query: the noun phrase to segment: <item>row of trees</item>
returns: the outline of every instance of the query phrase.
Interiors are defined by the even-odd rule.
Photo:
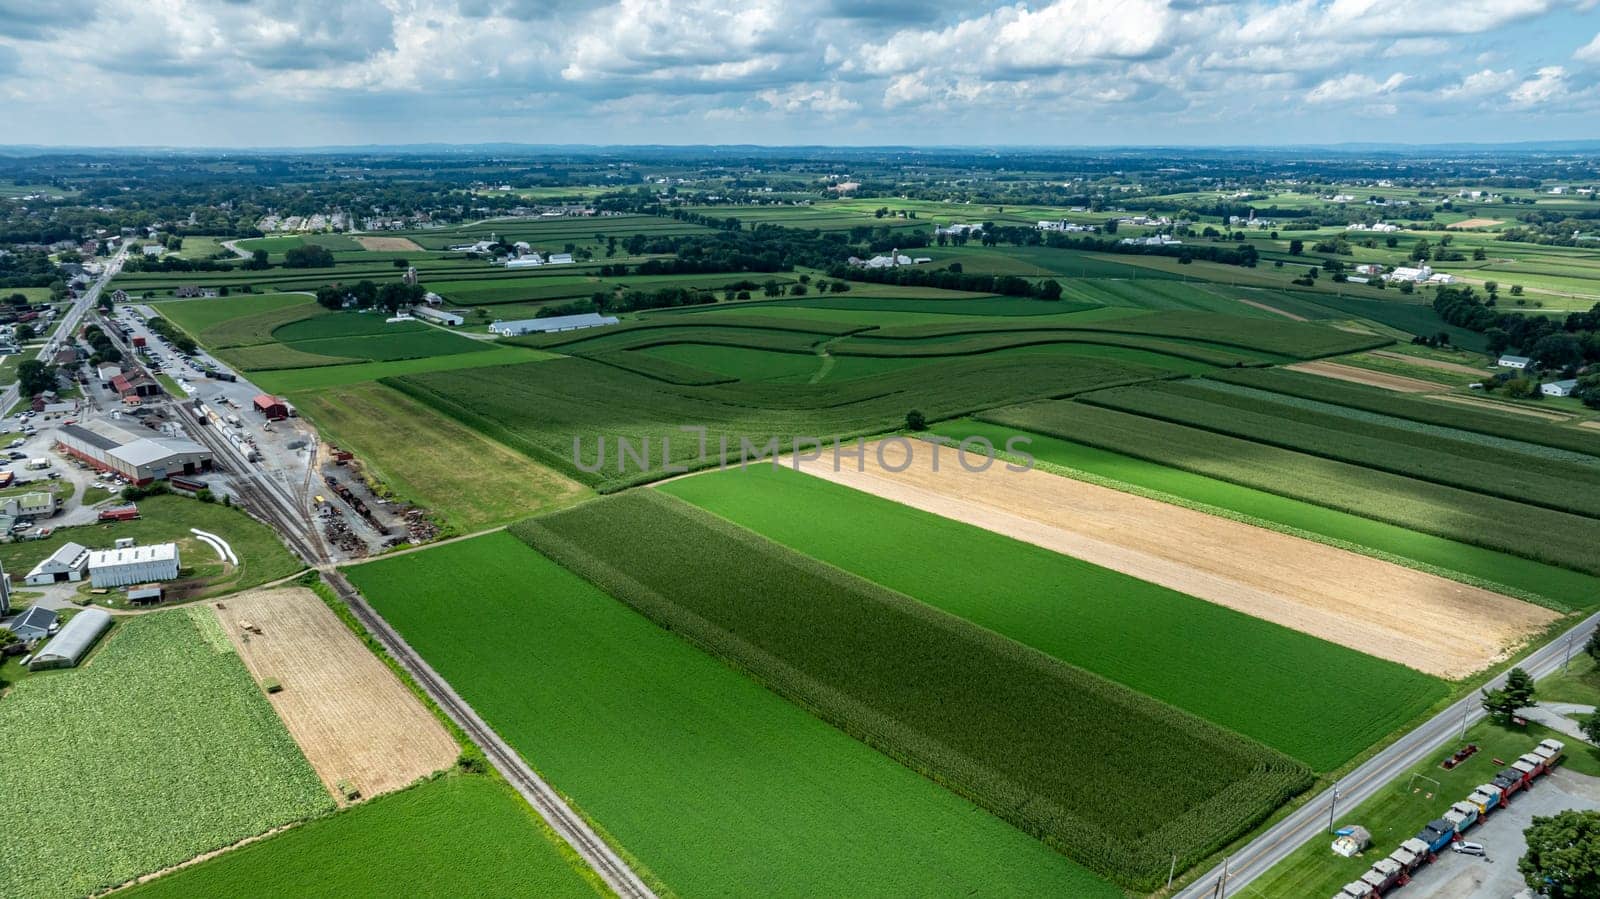
[[[348,286],[338,284],[324,285],[316,291],[316,302],[323,307],[336,310],[344,308],[347,298],[358,309],[380,307],[392,313],[402,308],[421,303],[426,293],[424,287],[397,282],[391,282],[379,285],[369,280],[362,280]]]
[[[1587,312],[1570,313],[1563,321],[1554,317],[1501,311],[1480,300],[1471,286],[1458,287],[1440,286],[1433,302],[1433,308],[1446,322],[1485,334],[1493,354],[1513,349],[1534,359],[1541,368],[1552,370],[1571,370],[1583,364],[1600,361],[1600,303]]]

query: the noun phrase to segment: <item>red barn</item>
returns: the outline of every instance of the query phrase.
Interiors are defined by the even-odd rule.
[[[283,420],[289,417],[289,408],[287,403],[284,399],[266,394],[260,394],[254,398],[253,403],[255,410],[271,421]]]

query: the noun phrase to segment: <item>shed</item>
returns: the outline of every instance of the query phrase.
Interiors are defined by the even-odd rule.
[[[594,313],[580,314],[510,321],[495,321],[488,327],[491,333],[501,336],[515,336],[532,333],[544,333],[576,330],[617,324],[620,320],[613,316],[604,316]]]
[[[30,669],[71,667],[76,665],[105,631],[111,626],[112,616],[103,609],[90,608],[82,611],[72,618],[46,646],[34,655],[29,665]]]
[[[1578,383],[1576,379],[1564,379],[1543,384],[1540,388],[1542,395],[1556,397],[1570,397],[1576,389]]]
[[[55,611],[37,606],[31,606],[13,619],[8,626],[22,641],[30,641],[46,637],[57,622],[58,616]]]
[[[259,394],[253,400],[253,408],[269,420],[274,421],[286,419],[289,415],[289,406],[285,399],[267,394]]]
[[[159,603],[162,599],[165,591],[159,586],[145,586],[143,587],[129,589],[126,597],[128,602],[139,605]]]
[[[1501,355],[1496,362],[1497,367],[1519,370],[1527,370],[1534,367],[1533,361],[1530,357],[1511,355]]]

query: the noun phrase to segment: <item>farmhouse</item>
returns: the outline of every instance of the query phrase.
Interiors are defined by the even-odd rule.
[[[1356,265],[1354,270],[1360,274],[1369,276],[1380,275],[1383,273],[1383,266],[1379,264],[1371,263]]]
[[[121,538],[113,550],[90,551],[87,565],[92,585],[97,588],[109,588],[177,579],[179,571],[179,555],[176,543],[167,543],[136,547],[131,538]]]
[[[1123,245],[1138,246],[1162,246],[1181,245],[1183,241],[1164,234],[1159,234],[1146,237],[1123,238],[1118,242]]]
[[[259,394],[253,398],[252,404],[255,411],[261,414],[270,421],[284,420],[290,416],[290,408],[288,403],[285,399],[267,394]]]
[[[0,506],[0,518],[8,518],[15,519],[23,516],[34,518],[48,517],[56,513],[56,497],[52,492],[36,491],[6,498]]]
[[[1541,393],[1546,396],[1559,397],[1570,397],[1578,385],[1576,379],[1566,379],[1547,383],[1541,385]]]
[[[464,317],[459,314],[431,308],[426,306],[412,307],[411,313],[413,316],[449,326],[461,326],[464,322]]]
[[[130,374],[122,373],[115,376],[111,379],[111,386],[124,400],[154,396],[158,396],[162,392],[159,384],[139,370]]]
[[[102,470],[116,473],[140,485],[176,474],[188,475],[212,469],[214,455],[203,446],[185,439],[173,438],[150,438],[124,432],[105,422],[91,422],[80,425],[63,425],[57,432],[57,448]]]
[[[69,541],[56,549],[51,555],[34,566],[24,578],[25,583],[31,586],[41,586],[66,581],[81,581],[88,563],[89,551],[79,543]]]
[[[544,333],[575,330],[617,324],[619,319],[613,316],[604,316],[594,313],[581,314],[532,319],[508,321],[494,321],[489,327],[489,332],[501,336],[515,336],[532,333]]]
[[[18,615],[6,626],[24,642],[31,642],[46,637],[57,626],[58,616],[55,611],[37,606],[31,606]]]
[[[1435,273],[1428,265],[1424,264],[1419,267],[1397,267],[1392,271],[1384,276],[1385,280],[1393,282],[1408,282],[1421,283],[1428,282],[1434,278]],[[1450,280],[1434,283],[1449,283],[1454,280],[1453,276],[1444,276]]]
[[[1524,356],[1506,355],[1501,355],[1497,361],[1497,367],[1519,370],[1528,370],[1533,368],[1534,364],[1532,359]]]
[[[1063,219],[1056,221],[1038,221],[1036,227],[1038,231],[1070,233],[1092,232],[1097,230],[1097,226],[1080,224]]]
[[[104,632],[110,628],[112,621],[111,615],[103,609],[91,608],[82,611],[73,617],[47,645],[34,656],[29,664],[30,670],[53,668],[72,667],[76,665]]]

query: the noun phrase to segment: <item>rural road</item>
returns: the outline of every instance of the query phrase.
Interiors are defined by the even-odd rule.
[[[327,582],[361,622],[485,754],[492,765],[507,779],[551,827],[591,866],[613,892],[624,899],[656,899],[652,890],[533,769],[438,675],[364,599],[337,569],[327,565],[322,569]]]
[[[105,265],[102,273],[92,286],[74,301],[50,339],[38,351],[36,358],[44,359],[72,341],[73,331],[89,309],[93,308],[102,290],[119,271],[128,251],[126,243]],[[14,383],[0,392],[0,415],[7,415],[21,398],[19,385]]]
[[[1338,790],[1338,808],[1349,810],[1378,792],[1396,777],[1458,739],[1464,728],[1486,717],[1475,690],[1344,776],[1333,788],[1323,791],[1178,893],[1178,899],[1216,899],[1231,895],[1262,875],[1304,843],[1327,835],[1330,806]],[[1588,636],[1600,622],[1600,613],[1594,613],[1520,663],[1537,680],[1561,669],[1568,652],[1580,653]],[[1504,672],[1484,685],[1489,690],[1504,685]]]

